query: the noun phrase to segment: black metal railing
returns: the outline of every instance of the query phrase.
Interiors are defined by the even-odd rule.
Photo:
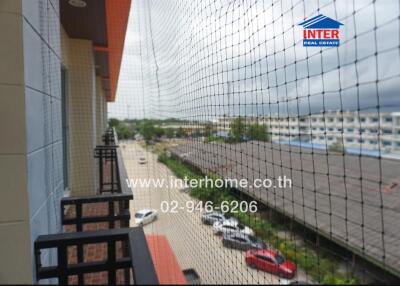
[[[84,225],[87,225],[95,223],[108,223],[108,229],[121,228],[125,228],[129,227],[130,214],[129,207],[129,201],[133,198],[132,194],[113,194],[111,195],[94,196],[74,198],[63,198],[61,201],[61,222],[63,226],[75,226],[75,231],[80,232],[84,231]],[[90,209],[95,204],[107,204],[108,213],[104,215],[89,215],[83,216],[84,208]],[[84,261],[84,255],[82,246],[77,246],[77,260],[79,263]],[[122,245],[122,249],[124,256],[128,251],[127,246],[123,241]],[[78,274],[78,283],[83,284],[84,282],[82,274]],[[129,278],[129,273],[125,270],[125,280]],[[70,214],[74,214],[73,218]]]
[[[135,284],[154,285],[159,283],[151,256],[146,241],[143,229],[139,227],[133,228],[125,228],[86,232],[80,232],[65,234],[43,235],[38,237],[34,244],[34,250],[36,262],[36,276],[38,280],[57,278],[59,284],[64,285],[69,284],[69,277],[74,276],[100,272],[107,272],[108,276],[108,285],[117,285],[117,270],[123,269],[127,269],[133,274],[129,280],[125,280],[123,284]],[[68,258],[68,249],[71,247],[82,248],[86,245],[94,244],[107,243],[107,258],[101,261],[89,262],[79,262],[71,263]],[[57,249],[57,265],[43,266],[41,262],[41,252],[46,249]],[[129,247],[129,252],[127,256],[117,257],[116,246],[118,242],[125,242]]]
[[[117,138],[115,130],[113,128],[109,128],[104,134],[102,137],[102,139],[104,143],[104,145],[108,146],[112,145],[116,145],[117,140],[115,139]]]
[[[99,177],[99,193],[101,194],[105,192],[116,193],[120,192],[121,188],[121,183],[120,179],[118,175],[119,171],[117,160],[117,150],[118,146],[112,145],[97,145],[94,151],[94,157],[98,159]]]
[[[121,186],[121,177],[119,174],[122,172],[126,172],[123,163],[122,158],[117,144],[118,140],[115,130],[110,128],[105,133],[102,138],[104,145],[97,145],[94,151],[94,157],[98,160],[99,176],[98,174],[99,182],[99,193],[101,194],[105,192],[114,193],[124,193],[123,186]]]
[[[58,284],[68,284],[70,276],[77,276],[79,285],[85,284],[84,275],[89,273],[108,272],[108,284],[116,285],[117,273],[118,269],[123,271],[123,284],[158,284],[158,280],[142,228],[129,228],[130,215],[129,202],[133,197],[132,192],[127,184],[120,183],[127,178],[127,174],[120,151],[115,144],[117,140],[115,130],[108,130],[103,137],[105,145],[96,147],[95,154],[100,161],[99,170],[101,175],[105,171],[104,165],[110,166],[112,172],[105,176],[100,176],[100,194],[92,196],[63,198],[60,205],[61,209],[61,226],[75,226],[73,232],[38,236],[34,244],[34,252],[36,264],[36,278],[38,282],[43,279],[58,278]],[[107,243],[107,257],[102,261],[89,262],[85,255],[84,249],[85,245]],[[45,249],[57,249],[57,265],[42,266],[42,254]],[[85,225],[107,223],[108,230],[86,231]],[[72,262],[68,260],[69,250],[72,246],[76,252],[76,261]],[[91,207],[96,208],[95,204],[100,204],[101,214],[107,209],[107,213],[100,215],[90,211]],[[121,242],[120,257],[116,253],[116,244]],[[102,194],[107,191],[112,194]],[[84,210],[90,210],[86,214]]]
[[[63,198],[61,201],[61,221],[63,226],[70,225],[75,225],[77,232],[83,231],[83,226],[86,224],[107,222],[110,229],[114,228],[116,222],[119,222],[120,227],[128,227],[130,218],[129,205],[129,201],[133,198],[133,194],[113,194],[111,195],[93,196],[73,198]],[[108,206],[108,212],[106,215],[98,216],[83,216],[83,209],[85,205],[89,206],[92,204],[97,204],[99,203],[106,203]],[[75,215],[73,218],[66,216],[66,208],[72,206],[75,208]]]

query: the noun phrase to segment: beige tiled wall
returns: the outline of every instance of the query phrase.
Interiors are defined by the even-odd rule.
[[[101,77],[97,76],[99,77],[96,77],[96,125],[96,144],[101,146],[102,142],[102,136],[104,129],[104,117],[103,119],[104,113],[103,114],[104,104],[104,94],[101,83]]]
[[[69,164],[70,191],[72,196],[76,196],[91,195],[95,194],[95,160],[93,156],[93,150],[96,144],[96,122],[95,118],[96,110],[96,90],[95,69],[92,42],[87,40],[81,40],[68,38],[65,32],[62,32],[62,36],[61,40],[62,46],[63,63],[68,72],[68,100],[69,104],[68,108],[69,112],[69,149],[70,153]]]
[[[32,276],[30,242],[29,212],[27,187],[26,150],[25,95],[23,61],[23,33],[22,2],[17,0],[0,1],[0,36],[1,40],[0,49],[0,130],[2,135],[0,142],[0,177],[2,198],[0,202],[0,283],[32,283]]]
[[[92,41],[70,39],[60,25],[58,0],[0,0],[0,62],[0,128],[2,135],[0,142],[0,177],[2,197],[0,204],[0,283],[34,283],[34,274],[33,243],[38,235],[61,232],[60,219],[60,200],[64,194],[63,171],[64,166],[63,157],[61,91],[61,63],[68,69],[69,150],[69,185],[72,195],[90,195],[95,193],[95,160],[93,156],[93,150],[106,123],[106,103],[98,81],[96,81]],[[56,260],[55,252],[47,251],[42,254],[43,264],[54,264]]]

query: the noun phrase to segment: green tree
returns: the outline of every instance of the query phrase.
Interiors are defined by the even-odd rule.
[[[173,128],[168,128],[165,130],[165,134],[167,138],[173,138],[175,134],[175,132]]]
[[[120,125],[121,121],[115,118],[110,118],[108,122],[110,128],[116,127]]]
[[[148,121],[150,120],[146,120],[142,122],[139,127],[139,132],[147,143],[153,139],[156,133],[156,129],[153,123],[154,122]]]
[[[248,128],[246,133],[249,138],[249,139],[254,140],[269,142],[270,140],[270,134],[269,134],[267,126],[258,124],[259,123],[254,123],[256,124],[251,124]]]
[[[115,127],[115,129],[117,133],[119,139],[130,139],[134,137],[134,132],[133,130],[128,124],[124,123],[121,122],[118,126]]]
[[[187,135],[186,131],[181,127],[180,126],[176,132],[176,136],[179,138],[186,137]]]
[[[212,123],[206,123],[204,127],[204,136],[207,137],[211,136],[213,132],[213,127]]]
[[[155,127],[155,135],[156,137],[160,137],[164,135],[165,134],[165,130],[163,128],[159,127]]]
[[[241,142],[243,138],[246,134],[246,126],[244,118],[243,118],[239,116],[238,118],[234,119],[230,126],[230,130],[228,136],[228,138],[229,142],[234,143]]]

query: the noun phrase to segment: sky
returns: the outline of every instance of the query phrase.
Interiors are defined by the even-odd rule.
[[[186,120],[201,121],[212,120],[225,114],[246,116],[265,115],[292,116],[338,110],[381,111],[400,111],[400,38],[399,1],[395,0],[257,0],[136,0],[132,2],[118,86],[116,103],[109,104],[109,117],[126,118],[164,118],[173,117]],[[320,14],[324,15],[344,23],[340,30],[340,46],[336,48],[303,47],[301,21]]]

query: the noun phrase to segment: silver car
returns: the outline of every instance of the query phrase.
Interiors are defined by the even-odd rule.
[[[242,233],[235,233],[231,234],[224,234],[222,240],[223,246],[230,248],[246,251],[252,249],[266,249],[271,248],[260,238],[255,236]]]
[[[208,225],[212,225],[216,222],[222,222],[229,219],[230,220],[238,221],[233,217],[229,217],[226,215],[220,212],[215,212],[215,211],[213,212],[207,212],[203,214],[201,219],[202,223]]]

